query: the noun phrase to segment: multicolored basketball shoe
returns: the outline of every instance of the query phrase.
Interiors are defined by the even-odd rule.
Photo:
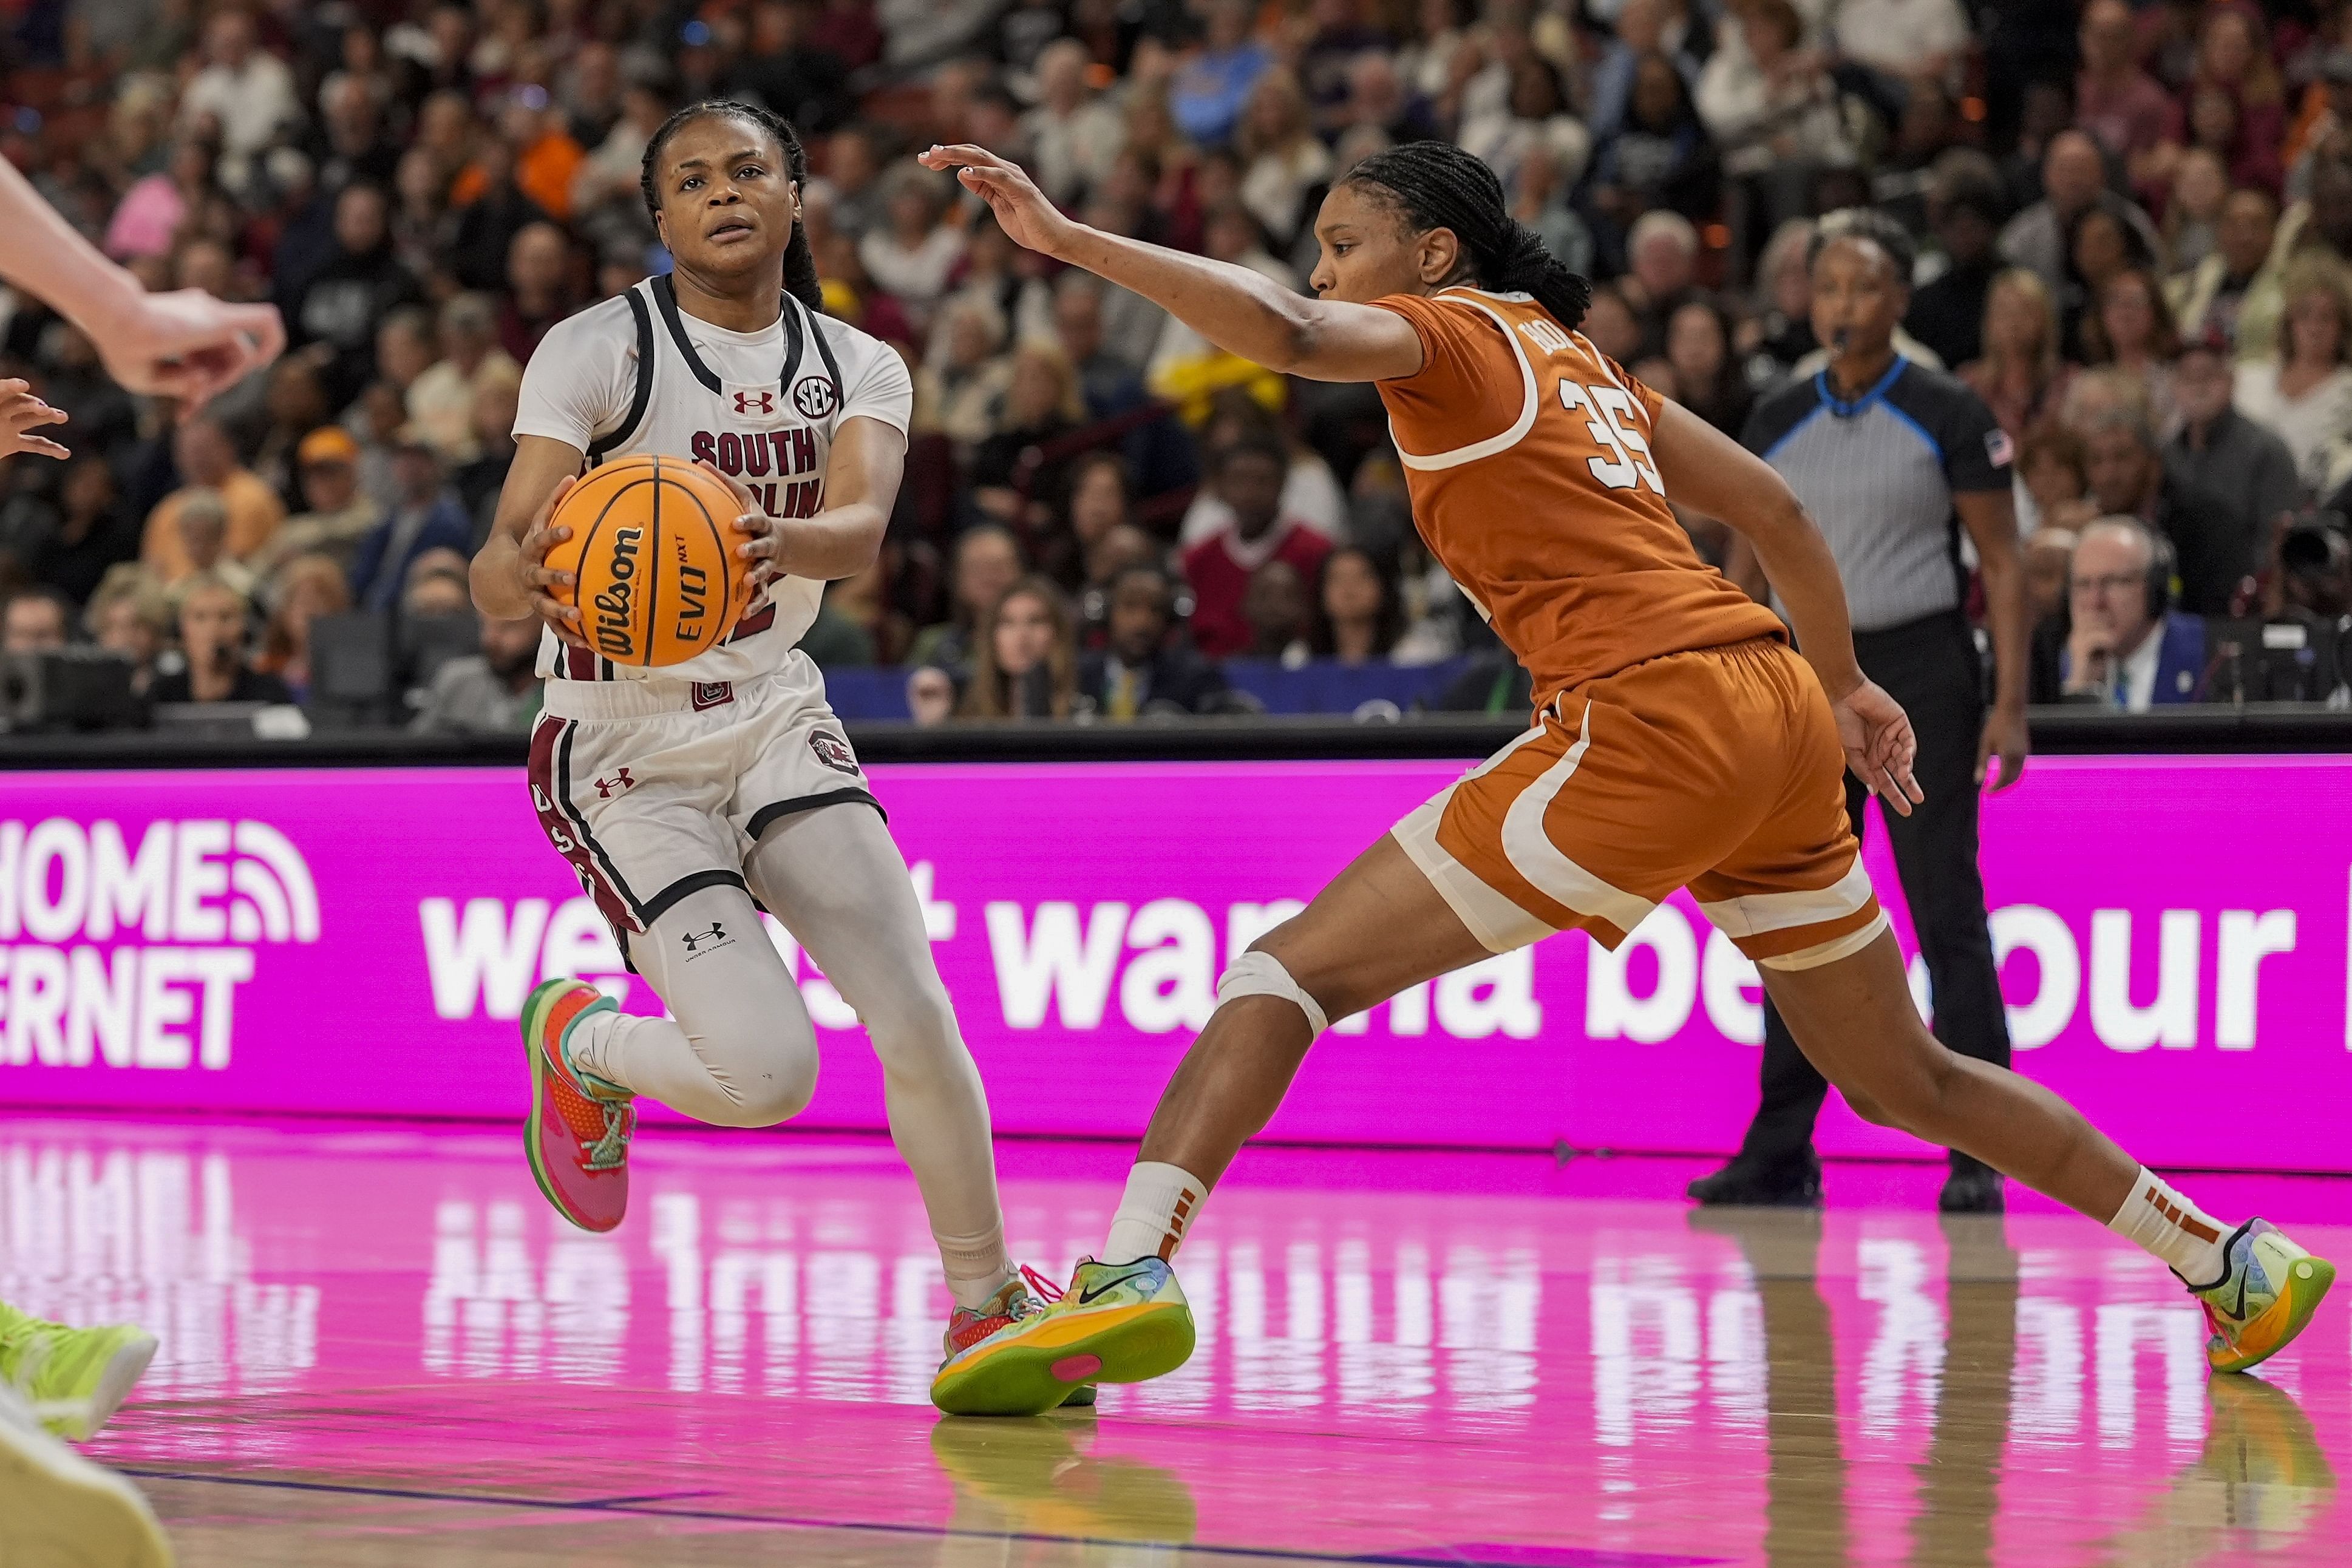
[[[127,1479],[86,1459],[45,1429],[30,1410],[5,1383],[0,1383],[0,1563],[14,1564],[105,1564],[109,1568],[170,1568],[173,1559],[168,1544],[143,1499]]]
[[[1074,1386],[1088,1383],[1140,1383],[1173,1371],[1189,1358],[1196,1337],[1189,1306],[1168,1262],[1155,1258],[1114,1265],[1082,1259],[1066,1291],[1053,1295],[1044,1312],[1013,1321],[963,1353],[957,1369],[969,1389],[970,1413],[1034,1416],[1057,1407]]]
[[[975,1376],[976,1363],[971,1354],[982,1343],[1007,1328],[1042,1313],[1059,1292],[1044,1278],[1024,1265],[1019,1276],[1008,1281],[979,1308],[956,1308],[943,1338],[944,1359],[931,1389],[934,1405],[948,1414],[969,1415],[1034,1414],[1027,1410],[1010,1412],[991,1407],[992,1379]],[[1091,1383],[1066,1388],[1057,1405],[1076,1409],[1095,1405],[1097,1392]]]
[[[2239,1228],[2222,1243],[2228,1268],[2218,1284],[2190,1289],[2204,1309],[2210,1331],[2206,1352],[2209,1364],[2217,1372],[2244,1372],[2286,1346],[2304,1330],[2335,1280],[2336,1266],[2299,1247],[2269,1222],[2256,1218]]]
[[[529,995],[520,1023],[531,1070],[532,1102],[526,1131],[526,1152],[539,1188],[565,1220],[591,1232],[609,1232],[620,1224],[625,1213],[628,1189],[627,1149],[636,1122],[631,1092],[577,1071],[570,1063],[565,1040],[572,1029],[591,1013],[617,1011],[616,1004],[591,985],[570,977],[545,981]]]
[[[153,1334],[128,1324],[78,1329],[30,1316],[0,1301],[0,1385],[14,1387],[49,1430],[75,1441],[88,1440],[105,1425],[151,1363],[159,1346]]]

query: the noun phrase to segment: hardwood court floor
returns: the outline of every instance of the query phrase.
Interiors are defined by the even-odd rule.
[[[1193,1364],[1159,1385],[1107,1391],[1099,1414],[998,1423],[941,1420],[923,1400],[946,1301],[913,1187],[883,1142],[648,1133],[630,1222],[609,1239],[567,1231],[542,1207],[508,1131],[14,1120],[0,1123],[0,1295],[49,1316],[142,1320],[165,1345],[139,1396],[91,1451],[140,1479],[188,1565],[257,1568],[796,1563],[813,1568],[1259,1568],[1344,1562],[1587,1568],[1718,1565],[2352,1563],[2339,1477],[2352,1463],[2352,1301],[2338,1301],[2264,1381],[2207,1378],[2197,1316],[2163,1272],[2092,1226],[2021,1201],[2007,1221],[1938,1222],[1926,1167],[1833,1168],[1828,1215],[1699,1218],[1672,1197],[1696,1166],[1652,1162],[1252,1153],[1181,1259],[1203,1338]],[[1101,1236],[1126,1152],[1016,1144],[1003,1152],[1015,1252],[1058,1274]],[[2209,1179],[2189,1184],[2217,1211],[2259,1207],[2326,1252],[2352,1257],[2352,1184]]]

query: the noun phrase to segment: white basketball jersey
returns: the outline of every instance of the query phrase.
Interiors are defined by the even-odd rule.
[[[895,350],[851,326],[817,315],[787,295],[779,321],[763,332],[741,334],[684,313],[667,276],[647,280],[551,328],[530,361],[521,386],[515,434],[559,439],[584,452],[590,465],[642,453],[709,462],[749,489],[772,517],[806,517],[824,508],[825,467],[834,434],[847,417],[875,417],[905,434],[911,417],[913,384]],[[782,665],[817,614],[824,584],[786,576],[771,583],[721,644],[685,663],[656,669],[618,665],[543,632],[538,672],[551,679],[656,679],[706,683],[746,680]]]

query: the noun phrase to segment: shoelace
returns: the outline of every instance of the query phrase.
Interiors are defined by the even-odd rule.
[[[1021,1266],[1020,1272],[1022,1277],[1040,1301],[1049,1306],[1062,1300],[1065,1293],[1061,1288],[1026,1264]]]
[[[604,1133],[587,1151],[586,1168],[595,1171],[613,1169],[625,1164],[627,1145],[634,1130],[634,1105],[596,1101],[604,1121]]]

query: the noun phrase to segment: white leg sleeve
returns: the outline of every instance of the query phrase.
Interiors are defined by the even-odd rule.
[[[982,1082],[933,961],[923,915],[901,856],[878,815],[864,804],[841,804],[790,817],[770,829],[749,862],[748,875],[762,904],[788,927],[865,1024],[884,1070],[889,1125],[895,1142],[919,1185],[950,1285],[961,1304],[975,1305],[1013,1274],[1003,1236],[988,1109]]]
[[[583,1071],[655,1099],[702,1122],[727,1126],[764,1126],[782,1121],[803,1110],[814,1091],[818,1060],[813,1030],[796,984],[767,936],[750,897],[740,887],[719,884],[688,894],[629,943],[631,959],[675,1018],[593,1017],[572,1034],[572,1061]]]

